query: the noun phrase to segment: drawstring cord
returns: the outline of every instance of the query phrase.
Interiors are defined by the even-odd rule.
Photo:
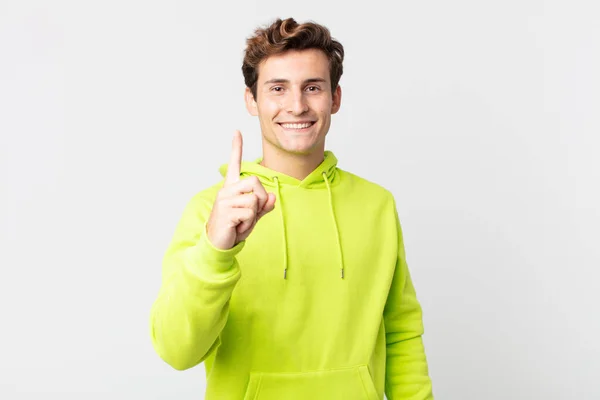
[[[279,180],[278,177],[273,177],[274,182],[275,180],[277,191],[277,197],[276,201],[277,203],[276,207],[279,208],[280,218],[282,226],[283,239],[284,259],[284,279],[287,279],[288,259],[287,239],[286,232],[285,221],[283,213],[283,208],[282,199]]]
[[[340,260],[341,266],[341,278],[344,279],[344,264],[343,255],[338,225],[336,220],[334,208],[333,204],[332,193],[329,181],[326,172],[322,172],[328,191],[330,208],[333,221],[335,228],[336,237],[338,246]]]

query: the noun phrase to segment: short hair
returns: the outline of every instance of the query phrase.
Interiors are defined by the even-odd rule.
[[[329,61],[331,87],[332,91],[336,90],[343,71],[344,48],[341,43],[331,37],[330,32],[325,26],[312,22],[298,24],[292,17],[282,20],[278,18],[275,22],[268,26],[256,29],[253,36],[247,38],[242,68],[245,84],[251,91],[255,99],[257,95],[258,68],[260,63],[273,55],[278,55],[290,50],[318,49],[324,52]]]

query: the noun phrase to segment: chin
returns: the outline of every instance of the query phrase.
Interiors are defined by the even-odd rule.
[[[311,154],[315,152],[319,146],[317,142],[311,142],[309,143],[304,143],[290,144],[292,143],[284,144],[282,143],[281,149],[289,153],[301,155],[307,155]]]

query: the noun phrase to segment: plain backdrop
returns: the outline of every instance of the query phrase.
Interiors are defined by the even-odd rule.
[[[244,160],[261,156],[259,122],[244,110],[241,65],[245,39],[257,27],[285,17],[322,22],[345,47],[342,108],[334,118],[327,142],[342,167],[394,192],[404,230],[408,261],[424,312],[425,342],[436,399],[458,400],[555,399],[600,399],[600,353],[599,283],[600,253],[600,31],[598,3],[592,1],[472,0],[411,2],[273,1],[202,2],[198,1],[0,1],[0,236],[0,399],[202,399],[205,385],[203,365],[180,373],[162,362],[150,344],[148,314],[159,289],[161,259],[186,202],[196,193],[222,178],[216,169],[228,160],[233,130],[244,133]]]

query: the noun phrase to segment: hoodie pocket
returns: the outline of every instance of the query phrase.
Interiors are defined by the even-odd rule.
[[[325,399],[330,400],[338,399],[343,400],[380,400],[366,365],[341,369],[298,373],[270,373],[254,372],[250,374],[250,380],[243,400],[304,400],[308,399],[313,400]]]

